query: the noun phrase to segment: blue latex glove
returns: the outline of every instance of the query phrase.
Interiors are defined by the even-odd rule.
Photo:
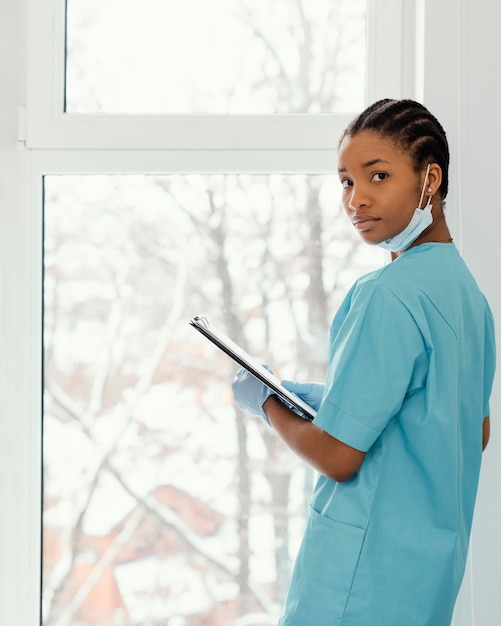
[[[261,417],[269,426],[270,423],[263,409],[263,404],[274,392],[243,368],[240,368],[237,372],[232,382],[232,389],[235,401],[242,410],[252,415]]]
[[[322,383],[306,382],[302,383],[286,380],[281,381],[281,383],[286,389],[293,392],[316,411],[319,409],[321,404],[325,385]]]

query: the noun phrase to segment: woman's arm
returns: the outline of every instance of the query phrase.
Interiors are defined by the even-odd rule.
[[[300,417],[286,406],[275,396],[271,396],[263,403],[263,408],[268,418],[270,423],[284,441],[294,452],[318,471],[327,477],[340,482],[348,480],[360,467],[365,457],[365,453],[355,449],[336,439],[314,424]]]

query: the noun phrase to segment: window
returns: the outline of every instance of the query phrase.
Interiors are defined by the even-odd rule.
[[[68,0],[68,21],[63,0],[30,0],[29,33],[27,144],[30,148],[186,150],[308,150],[314,160],[319,152],[332,168],[331,154],[340,132],[364,98],[397,97],[413,86],[413,40],[409,27],[415,22],[414,3],[400,0],[319,0],[298,3],[231,0],[213,2],[218,14],[241,24],[249,46],[256,46],[256,67],[233,60],[244,52],[210,40],[204,48],[195,47],[201,58],[177,54],[170,70],[174,78],[166,85],[156,77],[156,58],[141,57],[137,50],[157,45],[159,59],[166,58],[166,44],[155,27],[151,40],[119,44],[127,35],[127,23],[135,22],[134,37],[147,37],[153,17],[133,19],[135,15],[147,15],[146,7],[160,11],[160,17],[174,15],[172,22],[182,24],[183,17],[175,3],[150,0],[145,4],[129,0],[112,13],[114,2],[92,3],[96,10],[87,21],[80,14],[90,4],[81,0]],[[187,80],[190,73],[200,71],[200,61],[220,53],[229,65],[220,75],[218,88]],[[135,79],[129,80],[117,52],[121,45],[134,51]],[[238,89],[231,81],[239,62]],[[363,25],[368,39],[358,40]],[[118,42],[112,43],[111,23]],[[191,0],[182,6],[197,6]],[[143,88],[152,94],[143,98]],[[97,59],[95,47],[103,53]],[[322,55],[323,45],[330,48]],[[354,23],[354,30],[345,26]]]
[[[336,107],[301,106],[275,98],[278,88],[272,79],[252,109],[236,108],[218,95],[189,96],[198,107],[168,109],[163,93],[127,109],[118,103],[101,106],[106,98],[96,92],[87,72],[87,86],[77,83],[75,69],[79,51],[69,39],[66,59],[65,32],[71,37],[79,8],[77,0],[29,0],[28,90],[26,144],[30,148],[33,212],[23,218],[31,229],[22,249],[31,251],[31,263],[24,271],[33,285],[24,306],[38,312],[44,275],[44,467],[43,546],[44,624],[118,624],[164,623],[167,609],[171,626],[199,624],[200,611],[214,610],[207,599],[225,598],[224,609],[250,625],[274,621],[302,525],[303,498],[295,494],[313,479],[275,440],[264,426],[235,414],[226,383],[232,367],[180,321],[203,309],[230,330],[225,319],[232,307],[220,306],[224,274],[217,253],[228,254],[227,270],[237,297],[238,331],[252,352],[264,354],[284,375],[321,374],[326,324],[347,284],[366,268],[381,263],[380,256],[366,256],[346,232],[336,201],[335,157],[337,138],[359,100]],[[404,94],[404,63],[411,65],[412,50],[403,36],[413,3],[376,0],[366,15],[368,69],[361,68],[367,97]],[[21,577],[28,580],[30,603],[38,602],[37,553],[40,512],[33,503],[24,524],[30,539],[18,562]],[[199,418],[201,426],[218,435],[202,447],[194,428],[180,422],[173,431],[158,421],[158,408],[167,401]],[[219,477],[230,467],[236,468],[224,494],[215,480],[195,505],[190,474],[200,467]],[[173,587],[181,602],[186,587],[207,604],[197,607],[159,602],[143,603],[144,594]],[[39,423],[29,429],[31,493],[36,494],[40,488]],[[216,225],[228,207],[236,207],[226,218],[230,234],[210,255],[201,232]],[[41,349],[39,317],[29,323],[34,347],[29,374],[36,382]],[[280,490],[280,479],[290,483],[284,517],[268,506],[273,487]],[[266,445],[283,462],[284,472],[265,466]],[[245,427],[245,468],[238,466],[238,428]],[[234,438],[226,440],[217,429],[225,415],[232,424]],[[189,533],[194,507],[206,525],[194,536]],[[196,396],[192,382],[194,362],[212,378],[200,379]],[[141,386],[157,349],[161,356],[149,385]],[[105,612],[89,614],[97,594],[104,589]],[[122,437],[115,442],[126,408],[135,407]],[[248,502],[238,503],[238,481],[245,481]],[[203,271],[207,292],[196,291],[194,277]],[[30,390],[31,415],[38,416],[40,397],[32,394]],[[183,553],[179,546],[189,538],[201,541]],[[177,310],[171,294],[186,286]],[[259,246],[249,247],[250,234],[262,233]],[[263,562],[279,574],[272,581],[263,571]],[[257,269],[269,282],[269,292],[256,280]],[[190,450],[190,462],[184,463],[182,444]],[[299,224],[301,218],[309,225],[302,239]],[[223,406],[223,415],[209,412],[216,404]],[[313,309],[304,294],[323,305]],[[185,376],[169,382],[174,369]],[[143,397],[134,405],[133,396],[142,388]],[[346,91],[360,99],[361,88]],[[273,541],[288,535],[287,541],[276,546]],[[383,37],[390,25],[395,37]],[[308,10],[327,4],[313,1]],[[201,97],[212,109],[198,106]],[[212,202],[217,211],[207,219]],[[213,376],[216,363],[222,378]],[[354,4],[331,2],[332,7]]]
[[[311,489],[312,474],[282,444],[267,426],[234,410],[229,385],[236,368],[186,323],[194,314],[203,313],[287,378],[323,377],[329,317],[355,277],[381,263],[381,252],[364,247],[333,200],[339,189],[337,177],[294,175],[99,176],[47,176],[45,180],[45,396],[44,429],[45,483],[44,496],[44,624],[190,624],[275,623],[282,604]]]

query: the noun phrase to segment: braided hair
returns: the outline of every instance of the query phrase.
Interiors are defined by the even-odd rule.
[[[372,104],[349,124],[342,136],[340,142],[346,137],[352,137],[363,131],[371,131],[394,141],[399,147],[408,152],[416,172],[431,162],[437,163],[442,168],[442,181],[439,189],[442,200],[446,197],[448,190],[449,149],[445,131],[437,119],[421,103],[408,99],[399,100],[389,99],[383,99]]]

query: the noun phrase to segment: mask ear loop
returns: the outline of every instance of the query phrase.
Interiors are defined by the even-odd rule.
[[[425,177],[424,183],[423,185],[421,194],[418,207],[422,210],[421,207],[426,187],[428,175],[430,170],[431,164],[428,164]],[[428,201],[427,206],[431,204],[431,195]]]

